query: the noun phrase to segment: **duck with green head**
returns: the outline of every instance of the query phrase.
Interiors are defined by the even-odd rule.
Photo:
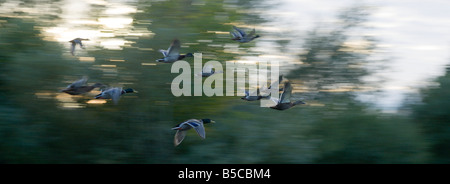
[[[183,141],[186,135],[187,131],[193,128],[201,138],[205,139],[206,137],[206,135],[205,130],[203,125],[206,124],[210,123],[214,123],[216,122],[210,119],[199,119],[201,120],[195,119],[189,119],[179,124],[172,128],[172,130],[177,130],[177,131],[174,138],[174,145],[177,146]]]
[[[137,91],[131,88],[128,88],[124,90],[120,87],[113,87],[115,88],[111,88],[104,90],[94,98],[97,99],[113,99],[111,100],[115,103],[113,104],[117,104],[121,96],[122,95],[128,93],[138,93]]]

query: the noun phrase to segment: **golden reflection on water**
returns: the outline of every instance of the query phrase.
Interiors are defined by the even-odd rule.
[[[95,57],[78,57],[78,59],[82,62],[95,62]]]
[[[56,93],[55,99],[59,101],[60,107],[65,108],[81,108],[85,107],[85,105],[77,102],[76,99],[81,98],[83,97],[79,95],[72,95],[74,96],[64,93],[58,93],[57,95]]]
[[[64,6],[60,6],[61,10],[59,16],[62,20],[55,21],[56,25],[51,27],[44,27],[43,31],[47,40],[53,40],[61,42],[69,49],[70,45],[66,42],[75,38],[87,38],[91,40],[85,44],[87,50],[97,47],[101,47],[105,49],[120,50],[124,47],[129,47],[134,42],[126,40],[123,36],[134,37],[150,36],[155,35],[145,27],[139,27],[139,25],[147,25],[152,23],[149,21],[137,21],[137,26],[133,26],[134,21],[132,15],[135,13],[139,12],[135,6],[118,2],[110,2],[97,0],[95,1],[68,1],[64,2]],[[100,8],[92,5],[100,5]],[[31,11],[30,9],[25,12]],[[85,55],[88,53],[82,53]]]
[[[107,100],[103,99],[93,99],[86,102],[88,104],[102,104],[107,103]]]

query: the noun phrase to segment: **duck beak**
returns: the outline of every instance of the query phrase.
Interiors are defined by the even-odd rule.
[[[213,120],[211,120],[211,123],[217,123]]]
[[[135,90],[132,92],[137,93],[139,92]]]

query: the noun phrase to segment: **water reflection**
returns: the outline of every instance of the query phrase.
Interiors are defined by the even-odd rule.
[[[92,1],[63,1],[61,9],[60,19],[56,22],[54,26],[46,28],[43,31],[47,33],[49,38],[62,42],[78,37],[88,37],[92,41],[87,43],[93,48],[98,47],[115,50],[120,50],[124,47],[130,46],[133,42],[126,39],[135,39],[138,37],[154,35],[151,31],[139,26],[151,24],[151,22],[144,20],[134,23],[132,18],[133,14],[138,12],[135,2],[126,1],[122,2]]]

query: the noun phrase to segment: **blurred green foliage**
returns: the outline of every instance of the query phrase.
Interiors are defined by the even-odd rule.
[[[422,104],[413,105],[413,112],[412,116],[414,120],[420,127],[421,133],[425,135],[426,141],[429,145],[428,149],[431,155],[429,163],[450,163],[450,99],[450,68],[447,67],[445,75],[435,80],[438,86],[425,89],[421,92],[423,97]]]
[[[150,6],[141,6],[143,11],[134,14],[134,20],[149,20],[153,23],[146,27],[158,36],[140,38],[132,47],[115,50],[98,49],[89,51],[89,55],[96,58],[95,63],[83,63],[74,58],[62,54],[67,47],[42,38],[37,21],[25,18],[0,18],[0,163],[311,163],[449,163],[449,118],[450,72],[436,80],[440,87],[423,90],[423,104],[411,105],[411,114],[385,114],[372,110],[369,105],[356,101],[352,92],[320,92],[320,98],[311,98],[322,105],[299,106],[285,111],[278,111],[259,107],[259,102],[245,102],[236,97],[172,97],[169,84],[176,75],[170,73],[170,64],[142,67],[139,62],[152,62],[161,56],[157,49],[165,49],[174,37],[189,43],[209,39],[213,36],[208,30],[229,30],[230,26],[223,23],[248,20],[249,15],[224,6],[224,1],[206,1],[204,6],[190,6],[191,0],[180,3],[167,1],[154,3]],[[301,56],[306,64],[288,74],[289,79],[305,81],[309,89],[318,90],[334,88],[338,84],[356,86],[367,85],[360,79],[369,74],[371,70],[354,66],[364,65],[369,52],[356,53],[349,50],[345,44],[349,39],[346,31],[358,27],[366,15],[357,8],[348,10],[339,16],[345,23],[325,34],[313,30],[302,47],[309,52]],[[88,75],[90,81],[113,85],[125,82],[126,86],[139,90],[138,94],[123,97],[117,107],[110,103],[100,105],[87,105],[82,108],[70,109],[61,108],[55,97],[60,89],[68,85],[67,80],[75,80]],[[218,123],[206,125],[207,139],[202,141],[192,130],[180,147],[173,147],[173,133],[171,127],[182,121],[191,118],[212,118]],[[181,50],[188,52],[198,51],[214,54],[217,60],[226,61],[234,58],[234,54],[224,53],[220,48],[197,44]],[[105,75],[93,65],[110,64],[109,58],[123,58],[126,62],[117,63],[117,75]],[[363,37],[369,44],[357,49],[367,51],[373,50],[374,38]],[[220,21],[209,15],[217,13],[228,16],[227,20]],[[50,98],[38,98],[36,93],[43,91],[51,94]],[[83,105],[92,95],[75,99]],[[237,2],[244,7],[251,7],[252,1]],[[154,51],[143,51],[133,47],[152,48]],[[223,44],[230,40],[216,39],[218,44]]]

